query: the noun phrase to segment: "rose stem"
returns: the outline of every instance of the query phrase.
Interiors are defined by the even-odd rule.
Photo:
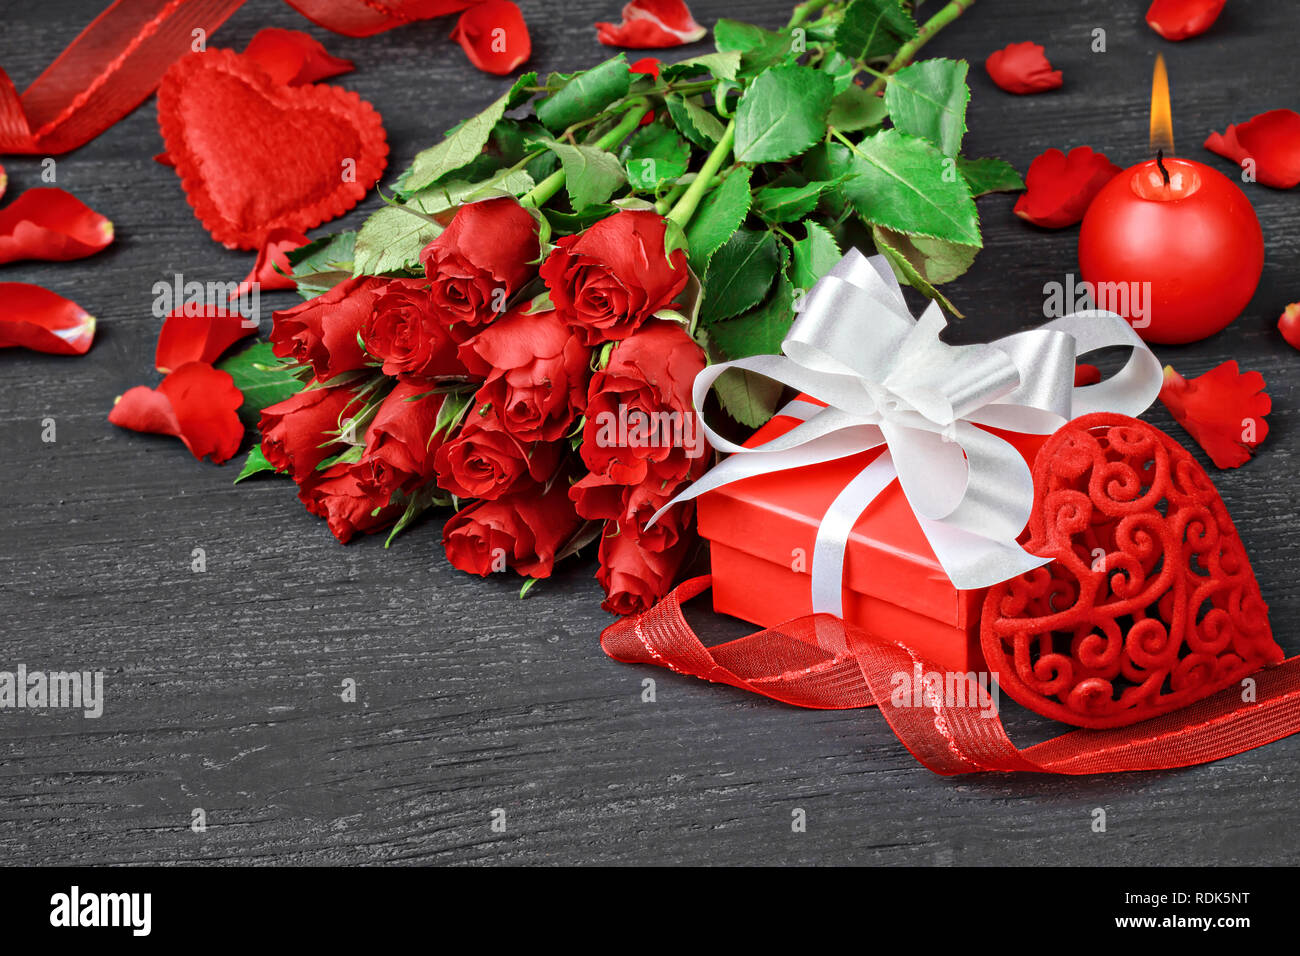
[[[918,30],[917,36],[903,44],[893,59],[872,84],[866,88],[866,92],[873,95],[879,91],[887,81],[887,77],[908,64],[920,49],[942,29],[956,19],[977,1],[975,0],[951,0],[948,4],[933,15]]]
[[[587,145],[597,149],[605,150],[619,143],[638,127],[641,120],[650,109],[650,104],[644,100],[631,100],[623,107],[629,110],[617,125],[594,142]],[[521,204],[541,207],[561,189],[565,182],[565,173],[561,168],[536,185],[520,199]]]
[[[733,118],[728,124],[721,139],[706,159],[696,178],[667,215],[667,219],[684,228],[694,214],[699,203],[712,184],[714,179],[733,147],[736,131],[736,124]]]

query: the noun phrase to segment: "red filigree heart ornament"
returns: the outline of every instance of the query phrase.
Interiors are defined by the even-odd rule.
[[[383,172],[389,148],[379,113],[355,93],[331,85],[278,85],[256,63],[229,50],[214,49],[181,57],[166,73],[158,90],[159,123],[167,151],[198,218],[216,240],[231,248],[254,249],[262,246],[273,229],[288,229],[302,233],[347,211],[363,198]]]
[[[1041,449],[1034,466],[1035,499],[1026,550],[1055,559],[1046,566],[994,586],[986,596],[980,629],[984,654],[1002,689],[1023,705],[1047,717],[1089,728],[1119,727],[1174,710],[1226,688],[1261,667],[1282,661],[1284,654],[1273,639],[1267,609],[1243,545],[1215,486],[1192,456],[1162,431],[1125,415],[1093,414],[1074,420],[1056,432]]]

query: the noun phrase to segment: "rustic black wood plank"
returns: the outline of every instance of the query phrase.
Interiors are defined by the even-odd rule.
[[[340,548],[281,481],[232,488],[233,470],[196,463],[174,441],[118,431],[104,420],[115,394],[153,378],[152,284],[177,272],[202,280],[243,276],[251,258],[214,245],[192,216],[173,173],[150,159],[161,147],[151,102],[89,145],[58,160],[58,182],[116,220],[119,240],[105,255],[79,263],[5,266],[0,279],[39,282],[80,302],[101,318],[101,337],[88,357],[72,361],[8,350],[0,355],[0,611],[3,615],[0,667],[106,669],[108,702],[99,721],[61,712],[0,711],[0,856],[6,863],[305,862],[1120,864],[1299,861],[1294,832],[1300,737],[1199,769],[1098,778],[937,778],[913,762],[874,711],[807,712],[660,671],[611,663],[596,645],[604,616],[590,562],[568,568],[520,603],[515,582],[474,580],[450,569],[440,553],[437,521],[426,521],[387,550],[374,538]],[[972,59],[969,153],[1005,156],[1023,170],[1043,148],[1090,144],[1126,164],[1142,156],[1152,54],[1163,49],[1171,67],[1180,151],[1231,170],[1198,147],[1206,132],[1272,107],[1297,106],[1287,72],[1300,15],[1292,4],[1231,4],[1208,36],[1168,45],[1144,26],[1139,3],[984,0],[925,52]],[[1249,310],[1229,330],[1199,345],[1157,350],[1189,375],[1233,357],[1265,374],[1276,406],[1259,460],[1216,478],[1250,549],[1283,647],[1300,653],[1294,476],[1298,358],[1273,329],[1283,305],[1300,297],[1300,193],[1249,188],[1270,244],[1263,284]],[[239,48],[264,24],[306,29],[359,68],[341,80],[384,113],[396,170],[444,129],[497,96],[503,81],[474,72],[448,37],[450,21],[426,23],[363,40],[332,36],[274,0],[251,0],[212,40]],[[1010,215],[1011,196],[980,200],[987,247],[970,273],[947,289],[969,315],[956,339],[988,338],[1042,321],[1042,284],[1075,269],[1076,230],[1039,232]],[[21,90],[100,9],[95,2],[0,3],[0,61]],[[521,1],[534,35],[534,67],[574,69],[604,58],[589,24],[616,16],[620,0]],[[1045,43],[1067,86],[1043,97],[1010,97],[994,88],[979,64],[992,49],[1025,38]],[[693,0],[701,23],[727,14],[779,26],[791,0]],[[13,192],[39,184],[39,158],[4,157]],[[1042,737],[1043,724],[1017,713],[1012,728]],[[807,833],[790,832],[794,808],[808,812]],[[1107,31],[1107,53],[1090,52],[1093,29]],[[1092,833],[1092,810],[1107,810],[1108,832]],[[378,202],[372,198],[341,223],[355,226]],[[194,808],[207,811],[206,833],[189,829]],[[358,682],[358,703],[339,699],[347,678]],[[506,833],[489,828],[494,808],[506,810]],[[44,418],[57,422],[57,442],[41,441]],[[190,571],[196,547],[206,550],[207,572]],[[655,680],[656,703],[641,702],[643,680]],[[1182,435],[1159,408],[1149,418]]]

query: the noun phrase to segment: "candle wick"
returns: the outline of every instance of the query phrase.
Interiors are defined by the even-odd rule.
[[[1170,184],[1170,175],[1163,163],[1163,149],[1158,149],[1156,158],[1157,164],[1163,178],[1163,183],[1167,188]]]

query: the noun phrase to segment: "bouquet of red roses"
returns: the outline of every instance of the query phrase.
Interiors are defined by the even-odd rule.
[[[800,297],[854,244],[884,253],[903,280],[952,309],[935,287],[967,269],[981,244],[974,196],[1022,185],[1014,170],[999,160],[960,157],[968,95],[965,61],[912,59],[921,45],[967,6],[951,2],[920,28],[900,0],[806,0],[780,31],[722,19],[714,28],[716,51],[672,64],[618,57],[574,74],[523,75],[493,104],[417,155],[361,230],[328,236],[287,253],[302,304],[274,314],[270,340],[221,363],[243,393],[244,411],[260,411],[261,439],[239,477],[274,470],[296,481],[301,502],[341,540],[386,529],[395,535],[429,507],[455,508],[442,533],[448,560],[479,575],[512,570],[532,581],[549,576],[557,561],[599,540],[600,579],[615,613],[642,611],[667,592],[695,542],[689,505],[649,519],[711,464],[691,396],[693,378],[711,361],[778,351]],[[758,426],[776,410],[780,387],[732,370],[717,383],[721,410],[742,426]]]

